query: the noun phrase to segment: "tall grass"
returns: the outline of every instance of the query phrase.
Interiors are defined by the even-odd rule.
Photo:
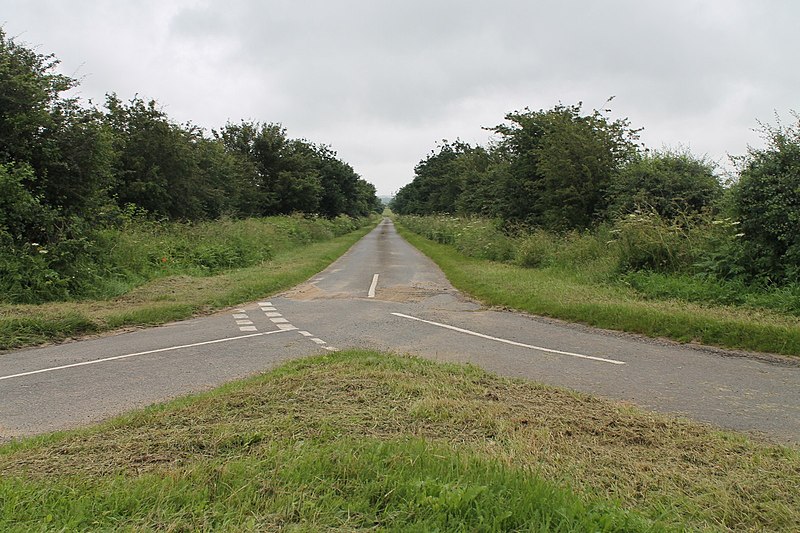
[[[403,216],[398,219],[404,227],[430,240],[452,246],[465,256],[511,264],[526,268],[555,272],[573,279],[615,287],[634,289],[639,297],[655,300],[674,300],[713,305],[739,306],[755,309],[764,309],[800,317],[800,284],[772,285],[762,280],[746,281],[732,273],[734,258],[725,255],[738,237],[736,223],[727,219],[713,220],[700,216],[678,220],[667,220],[652,213],[635,213],[619,220],[615,224],[581,232],[575,231],[559,234],[540,229],[502,228],[501,222],[486,219],[445,216]]]
[[[159,223],[131,217],[122,226],[97,230],[81,241],[81,248],[69,250],[48,250],[45,245],[37,245],[26,253],[15,251],[13,260],[0,254],[0,264],[5,260],[7,272],[0,281],[0,302],[15,303],[35,303],[82,299],[104,299],[118,296],[147,281],[166,276],[182,275],[207,276],[237,268],[252,266],[271,259],[278,253],[296,246],[328,240],[361,227],[368,219],[358,221],[343,216],[333,220],[293,216],[238,220],[228,219],[196,223]]]
[[[333,236],[370,221],[352,221],[345,219],[335,221],[309,220],[297,216],[258,220],[226,221],[204,225],[158,227],[138,226],[127,232],[114,234],[113,261],[121,266],[110,274],[98,275],[97,286],[88,293],[96,297],[38,304],[0,304],[0,350],[8,349],[132,325],[154,325],[195,315],[253,300],[291,287],[317,273],[341,255],[370,229],[369,225],[339,236]]]

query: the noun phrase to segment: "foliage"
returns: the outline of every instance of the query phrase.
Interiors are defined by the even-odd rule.
[[[743,249],[742,265],[751,277],[776,282],[800,282],[800,187],[800,117],[795,116],[799,122],[792,126],[763,126],[762,130],[768,145],[763,149],[750,149],[748,154],[743,160],[743,166],[738,184],[733,189],[734,206],[741,223]]]
[[[637,131],[631,129],[626,119],[610,120],[597,110],[588,115],[582,115],[580,104],[573,106],[559,105],[550,110],[531,111],[527,109],[506,115],[507,124],[497,126],[492,130],[501,137],[497,147],[510,161],[501,187],[500,214],[507,221],[520,222],[556,230],[589,228],[606,209],[606,191],[612,178],[622,164],[634,155]]]
[[[400,189],[393,200],[392,209],[403,214],[455,213],[457,203],[464,190],[465,168],[470,165],[464,161],[478,151],[486,153],[480,148],[473,149],[470,145],[457,141],[451,143],[445,140],[438,148],[438,152],[433,151],[415,167],[415,177],[412,183]]]
[[[630,128],[626,119],[611,120],[598,111],[583,116],[580,104],[573,106],[559,105],[550,110],[531,111],[527,109],[506,115],[507,123],[491,129],[499,138],[489,149],[460,142],[444,143],[416,166],[414,180],[399,191],[391,207],[398,214],[454,213],[498,217],[507,225],[525,224],[556,230],[588,228],[605,213],[607,202],[607,189],[620,166],[634,156],[637,131]]]
[[[660,300],[672,299],[704,304],[741,306],[756,309],[767,309],[800,317],[800,284],[787,284],[783,287],[748,281],[736,270],[738,257],[734,252],[742,246],[739,222],[726,218],[717,218],[702,214],[674,219],[663,218],[653,211],[639,211],[617,221],[590,230],[559,233],[538,229],[519,228],[514,231],[501,231],[499,221],[472,217],[434,216],[402,216],[398,220],[405,228],[436,242],[453,246],[461,253],[469,257],[509,263],[526,268],[553,271],[584,282],[613,287],[633,288],[644,297]]]
[[[8,38],[0,27],[0,256],[0,299],[17,302],[36,302],[85,296],[112,271],[121,267],[107,257],[112,248],[107,237],[121,228],[129,228],[129,213],[154,221],[196,222],[226,217],[268,216],[297,213],[334,219],[342,215],[355,218],[364,217],[381,207],[373,186],[362,179],[329,148],[289,138],[281,125],[253,123],[231,124],[208,137],[199,127],[173,122],[155,101],[136,97],[125,103],[113,93],[107,96],[104,108],[82,105],[78,99],[65,96],[65,92],[78,86],[76,80],[55,72],[58,62],[53,56],[40,54]],[[199,247],[182,255],[193,257],[191,263],[211,271],[237,262],[245,252]]]
[[[795,304],[791,303],[792,293],[753,290],[753,299],[740,307],[719,307],[704,301],[685,301],[680,293],[662,291],[656,295],[626,282],[626,276],[615,270],[614,255],[570,267],[554,262],[552,255],[543,268],[525,268],[509,263],[492,262],[469,257],[460,253],[452,246],[439,244],[408,231],[399,226],[403,236],[437,263],[457,289],[471,295],[486,305],[515,309],[541,316],[547,316],[597,327],[668,338],[683,342],[696,342],[730,348],[800,356],[800,326]]]
[[[609,203],[609,215],[611,219],[623,217],[640,209],[650,209],[660,216],[671,219],[694,214],[710,209],[721,197],[723,190],[721,183],[714,174],[714,166],[706,160],[697,158],[687,151],[646,152],[638,154],[621,169],[612,179],[607,190],[607,196]]]

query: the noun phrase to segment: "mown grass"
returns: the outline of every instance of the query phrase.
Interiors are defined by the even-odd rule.
[[[588,266],[582,269],[573,269],[556,266],[529,268],[464,255],[452,245],[439,244],[397,225],[401,235],[436,262],[454,286],[489,305],[508,307],[532,313],[586,324],[599,327],[716,346],[789,355],[800,356],[800,317],[762,308],[714,305],[677,298],[662,299],[642,294],[629,284],[608,281],[609,266],[604,263],[604,256],[590,254],[583,258]]]
[[[129,326],[154,325],[185,318],[257,299],[291,287],[307,279],[324,268],[344,252],[371,229],[370,225],[337,237],[327,233],[313,238],[301,234],[297,239],[270,240],[268,234],[259,238],[272,243],[268,259],[254,260],[252,266],[222,270],[213,274],[200,270],[193,274],[166,272],[116,297],[108,299],[70,301],[33,305],[0,304],[0,350],[4,350],[47,342]],[[264,231],[265,225],[251,221],[243,223],[255,231]],[[293,220],[288,218],[278,223],[293,225]],[[300,227],[290,226],[288,231],[302,231]],[[205,246],[199,236],[196,245],[200,248]],[[218,228],[219,238],[225,233]],[[126,247],[135,246],[129,242]]]
[[[749,530],[794,531],[800,522],[800,455],[797,450],[753,441],[686,421],[559,389],[498,377],[474,367],[354,350],[294,361],[266,374],[212,392],[137,411],[95,428],[19,441],[0,447],[0,529],[11,531],[97,529],[134,530],[316,530],[581,531]]]

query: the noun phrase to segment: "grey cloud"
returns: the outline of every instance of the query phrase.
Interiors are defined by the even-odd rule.
[[[471,142],[485,142],[488,134],[479,128],[501,123],[504,113],[527,106],[535,109],[582,100],[587,108],[602,106],[607,97],[615,94],[614,115],[630,117],[633,126],[644,126],[643,140],[654,146],[683,144],[719,160],[759,140],[751,130],[759,119],[771,121],[773,111],[796,110],[800,71],[792,66],[800,41],[795,28],[800,6],[790,0],[747,1],[743,0],[607,1],[506,0],[302,1],[157,2],[72,2],[7,0],[4,15],[9,33],[26,32],[26,38],[64,60],[64,67],[88,75],[83,88],[90,96],[113,90],[126,97],[138,93],[157,98],[174,117],[212,127],[239,118],[283,122],[291,134],[330,144],[384,194],[410,180],[413,167],[440,139],[460,137]]]

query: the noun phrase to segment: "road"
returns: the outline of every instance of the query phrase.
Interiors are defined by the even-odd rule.
[[[336,262],[310,281],[282,294],[215,315],[132,332],[59,345],[13,352],[0,356],[0,439],[80,426],[130,410],[264,371],[287,359],[333,350],[358,347],[415,354],[443,361],[470,362],[497,373],[570,388],[664,412],[675,413],[724,428],[743,431],[794,446],[800,443],[800,361],[778,357],[755,357],[649,340],[511,312],[487,309],[456,291],[436,265],[401,238],[387,218]]]

